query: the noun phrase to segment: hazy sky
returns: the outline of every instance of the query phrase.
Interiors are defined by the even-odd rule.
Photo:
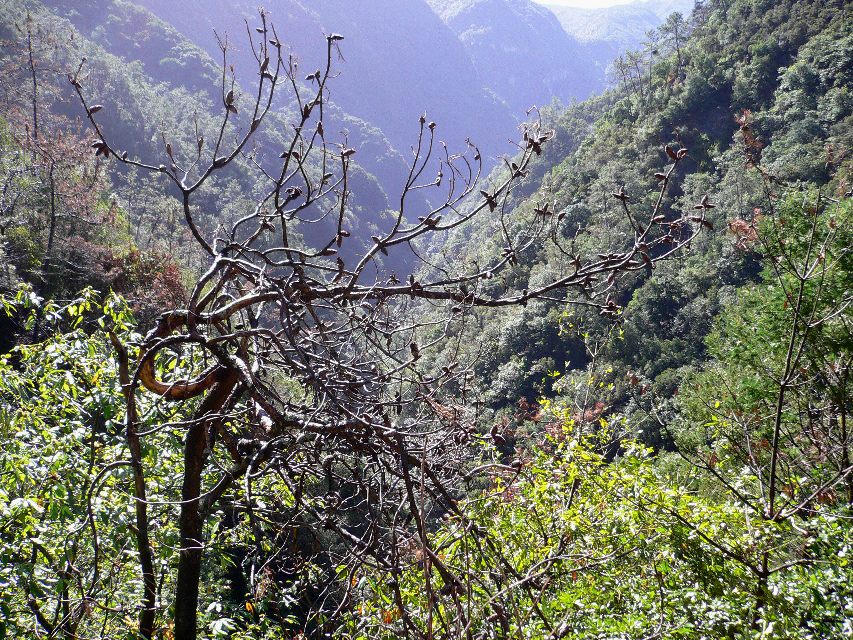
[[[634,0],[534,0],[541,4],[561,5],[588,8],[598,8],[612,6],[620,4],[628,4]]]

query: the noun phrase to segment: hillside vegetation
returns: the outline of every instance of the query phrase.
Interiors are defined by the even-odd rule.
[[[846,0],[713,0],[660,3],[681,13],[655,15],[649,2],[603,13],[549,10],[526,0],[276,0],[267,12],[246,1],[7,0],[0,10],[0,639],[243,640],[314,638],[451,640],[712,638],[813,640],[853,636],[853,155],[853,3]]]

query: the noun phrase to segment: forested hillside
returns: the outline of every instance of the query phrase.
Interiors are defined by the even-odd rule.
[[[89,61],[86,71],[96,99],[103,107],[100,118],[106,132],[122,136],[128,155],[158,164],[171,161],[165,152],[166,139],[180,157],[188,158],[199,139],[213,139],[216,133],[215,112],[221,68],[216,60],[145,10],[128,3],[64,3],[59,1],[33,7],[29,15],[36,45],[39,106],[47,132],[46,146],[65,134],[80,135],[79,120],[83,112],[65,75],[84,57]],[[95,242],[96,255],[61,258],[85,272],[62,290],[63,294],[89,283],[101,288],[124,286],[96,274],[130,268],[120,263],[129,257],[136,260],[136,250],[150,250],[169,261],[174,250],[180,263],[191,261],[174,220],[180,204],[165,182],[138,179],[137,170],[120,168],[110,196],[122,227],[108,233],[129,234],[114,243],[105,237]],[[334,131],[346,130],[348,144],[358,146],[359,154],[350,176],[351,206],[366,213],[358,217],[353,230],[358,241],[367,241],[391,206],[386,188],[393,190],[406,181],[407,163],[378,130],[330,104],[327,126]],[[251,193],[256,184],[250,168],[256,158],[275,158],[285,147],[285,114],[295,106],[284,103],[270,116],[278,122],[256,135],[254,157],[239,158],[224,176],[215,176],[197,205],[199,225],[212,229],[219,219],[239,216],[244,207],[252,208]],[[11,2],[2,7],[6,35],[15,43],[9,50],[10,85],[7,94],[11,134],[20,134],[27,121],[31,97],[19,94],[17,83],[28,77],[27,56],[18,30],[27,4]],[[44,259],[46,238],[27,238],[22,226],[9,256],[19,271]],[[110,191],[110,166],[99,164],[104,199]],[[80,244],[58,241],[57,250],[80,251]],[[50,287],[64,283],[69,273],[56,274]],[[230,131],[236,132],[249,124],[238,120]],[[416,132],[417,115],[409,118]],[[133,249],[128,253],[127,241],[132,239]],[[92,263],[113,261],[109,266]],[[427,206],[414,194],[419,206]]]
[[[69,19],[81,32],[81,36],[94,41],[120,59],[142,63],[149,82],[154,84],[165,83],[194,92],[211,92],[217,85],[221,55],[216,33],[226,40],[230,38],[230,54],[237,69],[248,61],[248,53],[242,43],[245,26],[244,19],[255,12],[254,5],[232,11],[221,8],[218,14],[210,3],[194,8],[188,3],[108,3],[106,12],[103,2],[84,3],[52,1],[43,3],[60,15]],[[415,118],[410,115],[394,124],[404,131],[388,129],[399,135],[392,143],[385,132],[358,117],[361,112],[374,117],[376,112],[350,104],[342,110],[338,105],[346,100],[346,87],[339,82],[327,117],[330,131],[346,131],[353,144],[357,144],[360,151],[358,163],[377,179],[382,188],[395,187],[405,181],[406,161],[403,153],[416,135]],[[317,23],[306,22],[309,18],[300,16],[287,43],[300,58],[306,74],[315,68],[323,32]],[[162,10],[167,22],[160,22],[144,9]],[[281,11],[283,25],[295,19],[291,11]],[[489,116],[499,122],[509,123],[508,116],[495,114]],[[203,59],[204,69],[194,62],[188,51]],[[210,21],[214,15],[222,15],[222,22],[216,25]],[[286,111],[293,106],[283,103],[279,107]],[[141,24],[146,37],[139,37]],[[371,208],[379,208],[377,202],[371,202]],[[341,79],[349,79],[350,74],[342,74]],[[460,81],[471,80],[462,74]],[[205,16],[206,22],[193,17]],[[180,28],[187,33],[182,38]]]
[[[270,3],[139,0],[6,0],[0,11],[0,637],[146,640],[343,638],[445,640],[714,638],[815,640],[853,635],[853,442],[849,419],[853,406],[853,3],[846,0],[724,0],[645,2],[598,12],[550,11],[527,0],[276,0]]]
[[[657,33],[659,61],[649,74],[647,59],[638,75],[628,70],[620,89],[603,98],[550,115],[556,142],[531,169],[534,179],[510,205],[527,214],[548,202],[563,216],[562,232],[578,246],[578,251],[614,251],[630,236],[630,227],[611,192],[622,186],[634,202],[647,203],[657,181],[653,174],[664,160],[664,144],[684,145],[690,152],[664,205],[669,220],[687,214],[703,193],[713,193],[716,209],[710,214],[716,233],[706,235],[692,251],[646,275],[618,282],[607,294],[624,307],[620,339],[608,342],[597,354],[597,371],[614,387],[599,399],[617,412],[641,410],[626,378],[633,378],[668,397],[689,371],[705,359],[705,339],[713,317],[739,286],[754,280],[759,268],[755,255],[725,232],[744,232],[768,206],[768,189],[805,183],[845,193],[851,140],[851,106],[846,102],[850,65],[850,23],[841,6],[816,2],[776,6],[744,3],[703,9],[705,17],[685,29],[677,41],[666,25]],[[609,331],[609,319],[575,310],[565,319],[563,304],[545,303],[488,318],[475,330],[488,346],[478,365],[494,406],[507,406],[522,397],[535,398],[548,371],[583,368],[590,357],[577,335],[579,326],[593,335]],[[465,232],[442,248],[452,255],[471,260],[499,254],[504,244],[487,226]],[[532,289],[544,275],[561,269],[562,256],[532,250],[527,260],[513,271],[505,286]],[[572,141],[584,140],[574,151]],[[657,434],[645,432],[657,443]]]
[[[462,146],[467,136],[480,145],[487,156],[495,157],[507,152],[506,134],[499,137],[490,130],[510,131],[524,113],[513,113],[486,89],[459,41],[423,0],[369,2],[353,17],[350,3],[343,0],[323,0],[319,3],[279,0],[268,6],[281,28],[281,37],[299,58],[301,67],[307,75],[322,65],[325,56],[324,35],[335,33],[345,34],[348,44],[343,48],[332,100],[345,111],[380,129],[396,149],[406,156],[417,135],[417,116],[425,112],[441,126],[441,137],[453,146]],[[196,0],[178,3],[155,0],[146,0],[140,3],[184,31],[190,40],[217,56],[218,51],[213,28],[228,32],[239,44],[245,29],[244,19],[256,13],[256,2],[203,2]],[[235,50],[236,62],[241,67],[250,63],[249,52],[238,44]],[[411,105],[408,110],[399,109],[402,104]]]

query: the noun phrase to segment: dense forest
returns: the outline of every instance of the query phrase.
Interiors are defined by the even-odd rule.
[[[812,639],[853,637],[853,255],[853,3],[846,0],[714,0],[643,2],[596,12],[544,6],[525,0],[271,0],[267,9],[242,0],[3,0],[0,14],[0,638],[90,639],[641,639],[664,638]]]

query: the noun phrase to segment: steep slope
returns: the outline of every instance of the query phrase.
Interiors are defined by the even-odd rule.
[[[555,98],[566,104],[575,99],[581,100],[602,89],[604,85],[590,71],[587,51],[577,40],[565,32],[552,12],[529,0],[428,0],[433,9],[456,34],[465,46],[484,82],[506,103],[517,117],[534,104],[546,104]]]
[[[455,35],[434,13],[424,0],[365,0],[355,12],[348,0],[322,0],[310,3],[297,0],[275,0],[266,4],[281,36],[301,61],[302,68],[308,72],[318,67],[325,55],[325,34],[339,33],[345,36],[337,63],[340,72],[331,89],[331,98],[343,111],[363,119],[381,130],[397,150],[406,153],[416,139],[418,115],[425,112],[438,124],[439,135],[453,149],[463,149],[467,137],[479,145],[486,156],[493,159],[511,149],[505,141],[515,135],[515,121],[507,109],[484,88],[464,48]],[[193,41],[212,53],[218,52],[212,29],[230,34],[239,68],[243,67],[248,53],[243,45],[245,30],[244,18],[256,15],[256,4],[247,0],[189,0],[179,3],[163,0],[141,0],[142,4],[183,32]]]
[[[111,2],[107,4],[96,0],[48,0],[45,4],[72,23],[86,37],[95,41],[108,52],[121,58],[141,63],[145,74],[154,80],[208,96],[214,102],[218,101],[221,64],[214,31],[226,35],[227,23],[218,24],[212,15],[206,14],[208,22],[201,26],[190,4],[176,4],[173,11],[179,24],[191,25],[186,28],[187,33],[196,33],[206,50],[194,44],[175,26],[157,18],[148,10],[127,2]],[[359,148],[358,164],[378,179],[384,190],[392,194],[403,184],[408,168],[404,156],[397,151],[381,130],[333,102],[328,117],[329,131],[346,131],[350,136],[350,142]],[[252,83],[253,77],[241,77],[240,69],[250,69],[244,44],[245,23],[239,31],[232,20],[228,34],[236,56],[243,56],[236,69],[238,82]],[[287,14],[284,22],[286,33],[307,33],[305,25],[300,24],[298,29],[294,29],[295,14]],[[233,20],[256,19],[258,13],[248,10],[232,15]],[[316,24],[318,37],[311,43],[312,51],[324,40]],[[287,91],[278,93],[283,98],[290,97]],[[286,109],[288,105],[285,99],[280,106]]]
[[[850,188],[852,166],[849,151],[853,146],[853,106],[848,99],[853,63],[853,26],[844,14],[844,4],[810,0],[762,1],[710,0],[681,55],[683,67],[679,72],[677,52],[663,49],[652,74],[653,92],[639,93],[626,86],[595,102],[581,104],[551,118],[562,157],[549,156],[533,171],[524,195],[512,202],[515,217],[531,216],[537,203],[554,201],[563,218],[560,234],[582,256],[617,250],[634,235],[613,193],[623,184],[635,207],[647,212],[656,190],[655,172],[668,163],[663,144],[683,144],[690,152],[663,207],[668,219],[681,219],[706,192],[714,201],[714,232],[706,232],[687,255],[658,266],[652,277],[624,278],[610,295],[624,306],[622,339],[600,343],[592,373],[603,385],[590,393],[611,413],[649,419],[637,389],[646,388],[661,398],[670,398],[688,371],[705,358],[704,341],[713,317],[738,286],[757,276],[756,260],[726,230],[750,225],[756,212],[768,207],[765,176],[777,186],[805,181],[840,196]],[[591,362],[577,333],[587,333],[594,341],[605,335],[609,321],[575,306],[567,319],[564,304],[535,304],[514,312],[481,314],[465,344],[476,345],[479,360],[476,366],[486,396],[494,408],[509,408],[523,396],[555,393],[570,395],[587,384],[584,369]],[[442,248],[448,257],[486,264],[502,251],[501,229],[481,227],[457,234]],[[541,250],[531,252],[509,277],[488,286],[525,290],[567,266],[565,257]],[[665,438],[650,424],[641,436],[659,445]],[[566,380],[553,387],[548,371],[563,371]]]
[[[168,161],[163,146],[164,133],[179,156],[195,148],[194,117],[206,139],[215,139],[221,111],[220,64],[176,30],[143,8],[121,0],[106,2],[91,0],[52,0],[29,7],[45,38],[59,43],[49,64],[43,66],[44,95],[53,98],[42,107],[70,117],[71,126],[82,126],[82,110],[65,75],[77,67],[82,57],[86,58],[86,94],[104,107],[98,117],[110,137],[133,157],[139,157],[155,165]],[[336,131],[346,129],[351,144],[359,148],[350,183],[354,239],[352,250],[359,251],[394,205],[388,194],[398,191],[408,171],[405,159],[395,150],[380,131],[333,106],[329,115],[331,140],[342,138]],[[258,175],[249,162],[241,160],[212,182],[200,197],[199,221],[208,230],[232,218],[252,204],[239,193],[249,193],[257,187]],[[140,197],[152,189],[131,172],[126,174],[116,163],[106,164],[116,182],[116,192],[141,238],[150,236],[143,221],[161,225],[165,210],[175,206],[165,199]],[[276,162],[290,128],[287,101],[283,101],[256,137],[258,162]],[[26,14],[24,1],[12,0],[0,7],[0,34],[13,38],[20,16]],[[413,205],[422,208],[428,205],[415,195]],[[19,99],[26,101],[25,91]]]

